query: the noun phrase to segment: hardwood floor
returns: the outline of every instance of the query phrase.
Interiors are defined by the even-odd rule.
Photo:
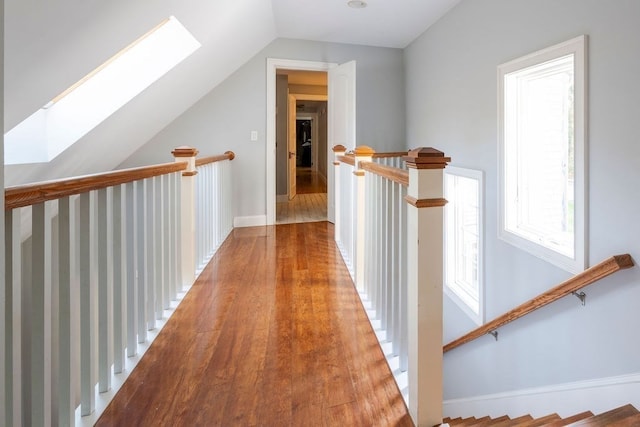
[[[348,274],[333,241],[333,225],[324,222],[235,229],[189,292],[180,306],[96,424],[102,426],[409,426],[412,422]]]
[[[310,168],[300,167],[296,167],[296,190],[297,194],[323,193],[327,193],[327,185],[325,179],[316,172]]]
[[[278,202],[276,205],[276,224],[283,224],[309,222],[327,221],[327,193],[314,193],[312,194],[298,194],[293,200],[286,202]]]
[[[276,207],[276,224],[282,224],[323,221],[327,221],[327,189],[325,180],[316,172],[309,168],[297,168],[296,173],[296,178],[297,194],[292,200],[283,202],[277,202]]]

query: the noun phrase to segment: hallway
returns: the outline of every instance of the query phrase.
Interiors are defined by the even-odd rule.
[[[327,185],[325,180],[318,172],[308,168],[297,167],[296,172],[296,180],[297,194],[291,201],[277,202],[276,207],[276,224],[284,224],[310,222],[327,221]]]
[[[333,226],[325,222],[235,229],[203,272],[163,330],[97,423],[101,426],[145,425],[232,426],[411,426],[412,422],[333,240]]]

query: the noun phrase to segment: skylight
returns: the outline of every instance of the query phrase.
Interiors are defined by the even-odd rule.
[[[5,134],[5,164],[41,163],[50,161],[60,154],[199,48],[200,44],[176,18],[172,16],[138,39],[59,95],[22,122]]]

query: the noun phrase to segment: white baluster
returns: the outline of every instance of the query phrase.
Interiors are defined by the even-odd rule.
[[[182,233],[182,175],[180,172],[175,174],[174,178],[175,180],[175,189],[176,191],[174,203],[175,219],[176,217],[175,226],[175,250],[176,262],[175,264],[176,268],[175,272],[176,276],[175,281],[176,297],[177,299],[177,292],[182,292],[184,285],[184,276],[183,269],[184,263],[182,251],[183,244]]]
[[[126,288],[126,316],[127,320],[126,335],[127,357],[131,357],[137,355],[137,312],[136,307],[137,293],[136,272],[138,256],[136,249],[136,239],[137,235],[136,218],[136,200],[135,185],[133,181],[125,185],[125,225],[126,247],[125,252],[123,255],[126,262],[125,272]]]
[[[5,210],[5,286],[0,292],[5,291],[5,315],[2,319],[5,323],[5,340],[0,344],[5,346],[5,363],[3,367],[6,376],[5,389],[5,417],[6,425],[23,425],[22,416],[22,330],[22,274],[21,237],[21,209]]]
[[[399,350],[400,356],[399,360],[400,370],[405,373],[408,368],[408,328],[407,324],[408,320],[407,313],[407,235],[407,204],[404,199],[408,189],[402,185],[401,190],[401,198],[399,201],[400,221],[399,241],[399,260],[398,264],[400,268],[398,282],[401,286],[399,298],[400,323]]]
[[[32,258],[31,309],[30,313],[31,331],[31,345],[30,352],[31,364],[30,368],[31,384],[30,396],[31,404],[31,426],[51,425],[51,357],[52,353],[51,344],[51,276],[52,272],[51,257],[51,227],[50,223],[51,213],[49,204],[45,202],[32,205]]]
[[[163,235],[163,192],[164,194],[163,183],[164,180],[162,176],[153,177],[155,185],[153,194],[154,202],[154,257],[154,280],[153,285],[155,289],[155,298],[154,302],[155,308],[155,319],[160,321],[163,317],[164,311],[164,296],[163,292],[164,288],[163,261],[162,261],[164,249]]]
[[[155,308],[156,290],[155,285],[156,281],[155,272],[155,255],[156,251],[155,238],[155,229],[156,215],[154,207],[155,178],[149,178],[145,180],[147,186],[145,196],[146,196],[145,235],[146,269],[145,274],[146,302],[146,324],[147,330],[154,330],[156,326],[155,319]]]
[[[109,311],[110,291],[108,268],[109,270],[110,247],[111,240],[109,237],[109,222],[108,218],[109,208],[107,201],[107,189],[105,188],[97,191],[98,229],[98,337],[98,359],[99,381],[99,392],[107,392],[111,386],[111,371],[109,362],[111,326],[109,320]]]
[[[81,370],[80,374],[81,394],[81,416],[90,415],[95,409],[95,397],[93,377],[93,368],[95,359],[94,304],[93,257],[94,252],[93,241],[93,218],[92,194],[88,192],[80,195],[80,229],[79,233],[80,241],[80,345],[80,360]]]
[[[75,406],[74,394],[72,391],[76,376],[72,364],[72,313],[75,308],[71,302],[72,293],[71,284],[72,258],[75,254],[71,247],[75,237],[73,233],[75,221],[75,211],[72,207],[69,197],[64,197],[58,200],[58,272],[59,276],[58,301],[58,361],[59,359],[57,396],[58,404],[58,426],[71,425],[74,418]]]
[[[124,273],[123,264],[123,203],[123,186],[117,185],[112,188],[112,206],[113,242],[112,246],[113,264],[113,274],[112,278],[113,294],[113,361],[115,374],[121,373],[124,367],[125,355],[125,345],[124,333],[126,320],[124,307],[125,295],[125,291],[123,277]]]
[[[171,223],[170,198],[172,197],[171,190],[171,175],[166,175],[162,177],[163,182],[162,203],[162,214],[163,222],[161,236],[163,240],[163,250],[161,258],[161,262],[163,270],[163,281],[162,285],[163,305],[163,309],[170,309],[171,307],[170,301],[172,300],[171,285],[171,275],[172,261],[170,255],[171,251],[170,247],[171,243]]]
[[[147,222],[146,194],[148,185],[147,180],[141,180],[136,182],[136,228],[137,232],[136,241],[137,275],[137,340],[138,343],[145,343],[147,339],[146,309],[147,289],[146,283],[147,259],[147,248],[146,244]]]

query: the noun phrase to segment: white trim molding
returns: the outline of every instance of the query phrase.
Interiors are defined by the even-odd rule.
[[[250,216],[234,217],[234,222],[233,220],[234,227],[238,228],[247,227],[258,226],[262,226],[267,225],[266,216],[264,215],[257,215],[255,216]]]
[[[466,417],[473,416],[477,417],[488,416],[495,417],[507,415],[512,418],[528,414],[535,418],[555,413],[563,417],[574,415],[586,411],[591,411],[598,414],[628,404],[640,407],[640,373],[567,383],[478,396],[467,398],[445,400],[443,404],[443,413],[445,417]]]

